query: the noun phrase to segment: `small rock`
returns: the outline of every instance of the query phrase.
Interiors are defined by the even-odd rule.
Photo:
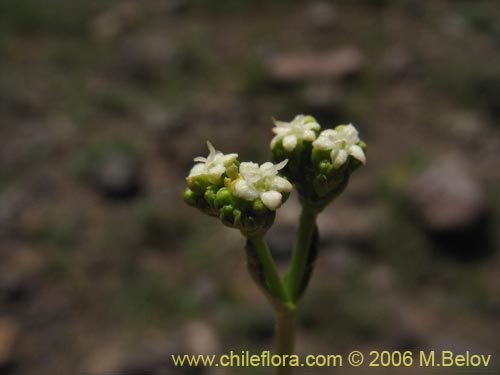
[[[127,28],[136,23],[140,15],[140,10],[138,3],[133,1],[122,1],[101,13],[100,13],[92,20],[91,27],[91,32],[96,39],[102,41],[106,41],[111,39],[122,33]]]
[[[132,157],[120,152],[111,152],[103,157],[97,164],[94,174],[94,181],[97,188],[101,192],[106,196],[115,199],[122,199],[131,198],[137,195],[141,189],[141,184],[140,173],[138,163]]]
[[[219,351],[219,344],[217,335],[212,327],[203,321],[193,321],[184,328],[184,340],[186,353],[206,355],[215,354]]]
[[[477,113],[464,111],[458,111],[444,115],[441,121],[443,127],[448,134],[465,146],[473,148],[484,145],[484,140],[487,135],[487,127],[485,121]]]
[[[85,369],[84,373],[90,375],[118,375],[122,373],[124,368],[128,353],[125,349],[123,344],[111,343],[108,342],[93,353],[89,355],[83,367]]]
[[[188,122],[185,115],[166,109],[159,105],[150,105],[141,113],[142,117],[146,125],[154,132],[160,135],[170,135],[174,132],[186,127]]]
[[[326,115],[334,114],[338,110],[341,94],[339,87],[328,82],[316,82],[306,86],[302,92],[302,96],[307,112]]]
[[[15,360],[15,346],[20,334],[20,329],[19,325],[17,321],[11,318],[5,317],[0,317],[0,370],[5,367],[11,365]]]
[[[383,264],[379,264],[370,269],[368,275],[369,284],[382,291],[391,292],[395,284],[395,277],[393,269],[389,265]]]
[[[171,361],[170,354],[174,353],[179,354],[183,354],[176,346],[172,339],[168,340],[164,338],[153,338],[146,342],[139,344],[137,348],[126,348],[122,340],[118,341],[112,341],[101,347],[95,352],[90,354],[83,366],[84,370],[83,375],[110,375],[167,374],[172,375],[178,373],[170,370]]]
[[[267,61],[267,67],[270,78],[275,81],[284,83],[299,82],[310,80],[337,80],[351,76],[360,72],[363,67],[363,57],[361,51],[354,47],[347,47],[342,49],[326,52],[301,54],[285,53],[276,54]]]
[[[329,268],[336,275],[342,276],[348,274],[354,267],[358,261],[353,250],[344,246],[339,246],[335,248],[335,250],[327,253],[324,258]]]
[[[394,78],[400,78],[408,75],[411,71],[414,65],[413,59],[410,53],[405,49],[399,46],[395,46],[388,49],[385,53],[383,57],[382,64],[383,69],[388,76]]]
[[[328,29],[334,28],[337,24],[339,17],[338,13],[333,4],[329,2],[325,1],[316,1],[310,5],[306,11],[306,18],[310,26],[315,29],[319,31],[324,31]]]
[[[176,49],[171,46],[167,37],[163,35],[147,35],[145,36],[137,36],[126,40],[121,47],[119,59],[119,63],[127,77],[143,82],[151,82],[156,81],[165,77],[171,68],[180,68],[183,64],[182,58]]]
[[[405,196],[415,216],[424,229],[431,235],[438,245],[451,251],[457,255],[472,256],[486,253],[490,251],[489,234],[490,215],[485,197],[478,179],[473,176],[469,169],[466,161],[457,156],[448,156],[437,162],[422,173],[409,183],[405,190]]]
[[[450,157],[437,162],[418,176],[411,182],[406,191],[406,196],[427,229],[434,231],[441,231],[466,226],[484,213],[486,206],[485,198],[478,181],[468,170],[467,164],[464,160],[454,157]]]
[[[27,196],[19,191],[11,190],[0,193],[0,238],[12,235],[16,230],[18,226],[18,221],[27,205]]]
[[[320,240],[323,245],[328,245],[342,243],[350,244],[355,246],[358,245],[364,247],[370,244],[377,230],[380,214],[378,207],[373,207],[361,209],[357,207],[340,207],[331,214],[325,213],[318,217],[318,225],[320,236]]]
[[[8,300],[14,300],[34,291],[42,271],[43,265],[43,259],[37,251],[30,249],[18,248],[20,249],[13,249],[8,258],[4,259],[0,258],[0,293],[6,296]]]
[[[217,293],[217,287],[213,279],[207,275],[200,275],[195,279],[191,288],[192,292],[192,296],[195,301],[203,306],[215,306],[219,299]]]
[[[275,225],[268,233],[267,239],[269,248],[271,253],[276,261],[286,261],[290,259],[294,243],[295,235],[295,227],[288,225]]]

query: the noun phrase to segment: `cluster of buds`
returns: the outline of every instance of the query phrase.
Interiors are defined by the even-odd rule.
[[[288,180],[277,174],[287,163],[286,159],[277,164],[268,162],[261,165],[251,162],[239,162],[237,153],[224,154],[213,147],[208,141],[209,154],[206,158],[198,157],[194,159],[196,163],[191,170],[187,178],[187,187],[183,195],[185,201],[209,215],[217,217],[226,225],[240,230],[246,237],[262,236],[274,222],[275,212],[288,197],[292,187]]]
[[[302,203],[318,213],[334,198],[344,190],[353,171],[366,162],[366,145],[359,137],[358,132],[352,124],[340,125],[333,129],[322,130],[318,122],[311,116],[297,115],[291,122],[275,121],[273,131],[275,135],[271,142],[272,160],[261,165],[251,162],[239,162],[237,153],[225,154],[215,149],[208,141],[209,155],[205,157],[194,158],[195,163],[187,178],[187,188],[184,193],[184,201],[211,216],[218,217],[226,225],[238,229],[248,237],[264,235],[274,221],[275,212],[288,198],[293,184],[297,190]]]
[[[290,160],[282,172],[296,187],[302,203],[319,212],[334,198],[340,194],[346,187],[351,173],[358,167],[366,162],[366,144],[360,140],[358,132],[352,124],[338,126],[334,129],[328,129],[321,131],[321,127],[312,116],[297,115],[291,122],[274,121],[275,125],[273,131],[276,135],[271,142],[271,148],[273,161],[278,163],[284,160]]]

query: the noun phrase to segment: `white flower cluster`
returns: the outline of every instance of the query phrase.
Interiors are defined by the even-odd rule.
[[[289,193],[292,189],[292,185],[285,178],[278,176],[278,172],[286,165],[288,160],[285,160],[277,165],[267,162],[261,165],[251,162],[242,162],[239,167],[239,172],[236,176],[235,180],[231,185],[235,187],[233,193],[236,197],[251,201],[260,198],[265,206],[269,209],[274,211],[281,206],[283,197],[282,193]],[[206,142],[211,153],[206,157],[197,157],[193,160],[198,163],[194,165],[189,174],[187,180],[194,178],[192,177],[202,176],[212,183],[219,183],[221,177],[224,173],[228,173],[228,168],[232,166],[236,162],[238,155],[234,153],[225,155],[221,152],[216,150],[210,142]]]
[[[285,160],[278,164],[267,162],[261,165],[251,162],[245,162],[240,164],[240,177],[236,182],[234,188],[234,196],[251,201],[260,198],[265,206],[271,210],[275,210],[281,206],[282,202],[282,193],[289,193],[292,188],[291,182],[277,175],[278,171],[287,164],[288,160]]]
[[[320,131],[320,125],[309,117],[302,115],[298,115],[290,122],[286,122],[273,120],[275,125],[273,131],[276,135],[271,142],[271,148],[274,148],[279,141],[282,141],[283,147],[286,151],[291,152],[294,150],[299,140],[312,141],[316,140],[316,135],[315,131]]]
[[[227,168],[237,161],[238,154],[234,153],[228,154],[226,155],[219,151],[218,152],[208,140],[207,145],[209,149],[209,154],[206,158],[202,157],[197,157],[193,160],[198,163],[193,166],[187,178],[188,180],[197,176],[203,175],[207,176],[208,180],[212,182],[218,181]]]
[[[348,125],[343,125],[337,126],[334,130],[330,129],[322,131],[317,139],[313,143],[313,148],[325,151],[330,151],[331,159],[334,167],[337,168],[343,165],[347,160],[350,155],[364,164],[366,163],[366,157],[362,148],[358,145],[360,141],[358,132],[352,124]]]

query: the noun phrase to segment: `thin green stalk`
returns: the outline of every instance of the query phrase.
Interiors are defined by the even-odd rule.
[[[274,375],[292,375],[292,367],[288,366],[289,357],[284,357],[294,354],[295,329],[296,325],[296,311],[294,307],[293,309],[276,310],[276,326],[275,349],[275,354],[280,355],[282,359],[287,358],[285,366],[274,367]]]
[[[255,249],[258,257],[262,265],[265,278],[270,290],[272,294],[280,299],[284,303],[289,300],[287,294],[277,270],[277,268],[265,240],[262,236],[248,238],[252,242]]]
[[[303,206],[299,221],[299,226],[290,264],[287,274],[286,281],[286,286],[287,292],[292,302],[296,302],[300,295],[301,284],[305,273],[312,239],[316,224],[317,212],[305,206]]]

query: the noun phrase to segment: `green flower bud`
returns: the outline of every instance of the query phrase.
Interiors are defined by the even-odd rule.
[[[190,188],[186,188],[183,193],[183,199],[187,204],[192,206],[196,206],[196,195]]]
[[[214,203],[216,208],[219,208],[227,205],[234,206],[235,200],[231,191],[229,188],[223,187],[225,188],[222,188],[217,191]]]

